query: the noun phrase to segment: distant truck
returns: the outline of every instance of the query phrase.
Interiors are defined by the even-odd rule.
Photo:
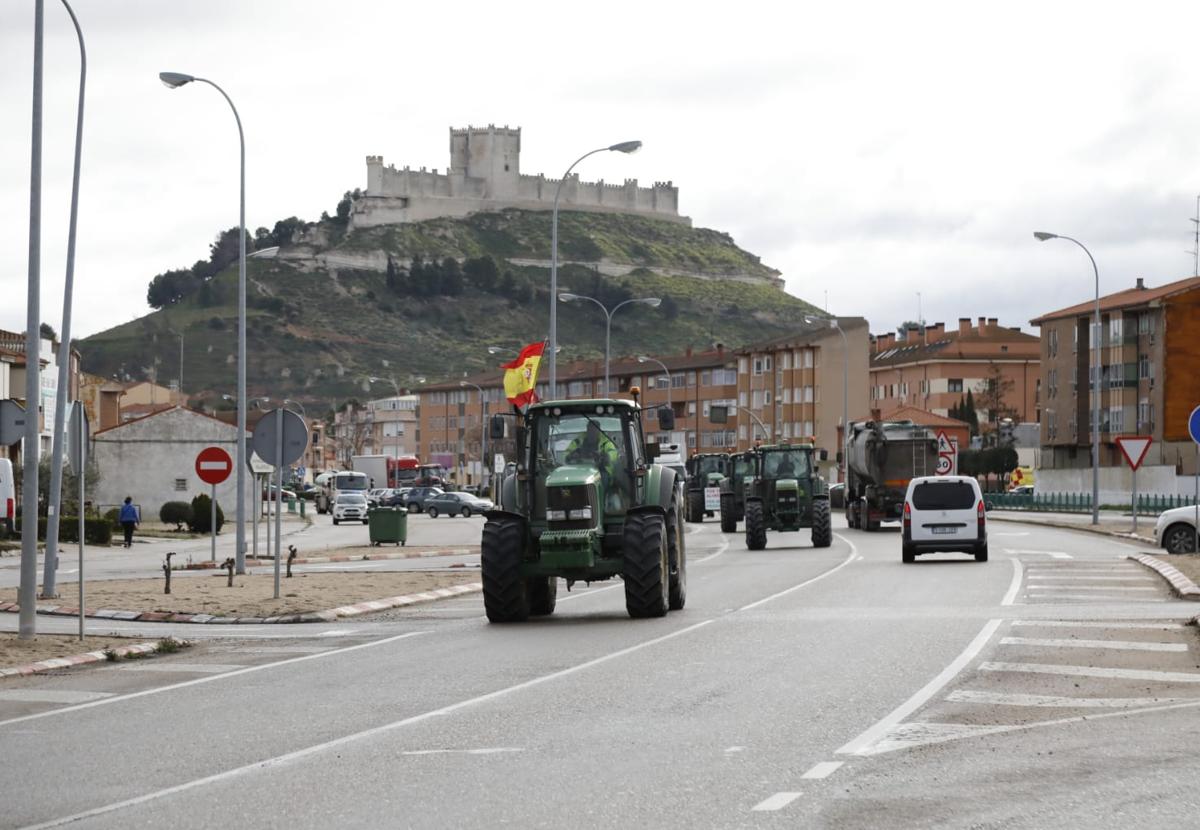
[[[351,465],[354,471],[365,473],[368,477],[370,486],[380,488],[397,488],[415,486],[439,486],[444,483],[445,471],[440,464],[421,464],[416,456],[408,455],[394,456],[382,454],[353,455]]]
[[[933,432],[910,421],[871,421],[850,424],[845,451],[846,474],[845,508],[848,527],[870,531],[877,530],[882,521],[899,521],[902,517],[905,493],[910,480],[918,476],[935,475],[938,461],[937,440]]]
[[[391,456],[379,454],[352,456],[351,467],[353,471],[362,473],[367,476],[369,488],[382,488],[394,486],[389,480],[388,469],[388,463],[393,460]]]
[[[333,505],[336,501],[338,492],[346,491],[363,493],[364,497],[369,489],[369,478],[365,473],[357,471],[328,472],[318,477],[318,491],[315,498],[315,503],[318,513],[325,514],[331,511]]]

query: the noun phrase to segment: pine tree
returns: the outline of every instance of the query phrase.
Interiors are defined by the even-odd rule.
[[[965,404],[965,420],[970,424],[971,437],[979,435],[979,425],[978,416],[972,390],[968,390],[966,394]]]

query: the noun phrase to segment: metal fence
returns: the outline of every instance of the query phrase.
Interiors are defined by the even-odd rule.
[[[1056,493],[1034,494],[984,493],[984,501],[989,509],[1041,512],[1073,512],[1086,513],[1092,510],[1091,493]],[[1137,505],[1138,515],[1156,515],[1172,508],[1195,505],[1195,499],[1191,496],[1139,495]],[[1132,504],[1111,504],[1112,509],[1130,510]],[[1110,505],[1101,504],[1102,509]]]

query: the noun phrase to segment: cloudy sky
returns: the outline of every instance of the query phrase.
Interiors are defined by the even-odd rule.
[[[523,127],[521,171],[555,176],[587,149],[637,137],[646,143],[638,155],[602,154],[584,162],[583,179],[675,181],[683,210],[699,226],[722,229],[785,275],[788,291],[840,314],[865,316],[879,333],[917,315],[918,293],[928,322],[986,315],[1012,326],[1091,296],[1092,276],[1085,254],[1067,242],[1036,243],[1033,229],[1073,235],[1090,247],[1099,264],[1103,293],[1131,286],[1139,276],[1156,285],[1193,274],[1191,222],[1200,192],[1199,3],[1029,3],[808,3],[604,3],[418,3],[294,0],[73,0],[88,44],[89,68],[78,251],[75,333],[83,337],[145,313],[146,282],[157,272],[201,259],[217,230],[237,224],[237,139],[231,113],[215,90],[198,84],[169,91],[156,80],[161,69],[209,77],[224,87],[240,109],[247,140],[248,227],[267,226],[288,215],[314,220],[348,189],[365,186],[364,155],[381,154],[387,163],[444,169],[448,164],[448,127],[494,123]],[[0,329],[24,329],[27,268],[33,0],[0,3],[0,212]],[[60,324],[78,71],[75,34],[59,0],[46,0],[45,143],[41,318]]]

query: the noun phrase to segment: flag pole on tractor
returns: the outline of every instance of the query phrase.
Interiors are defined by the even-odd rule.
[[[513,361],[504,364],[500,367],[505,369],[504,386],[506,397],[515,407],[524,408],[539,400],[536,391],[537,375],[546,345],[545,340],[524,346]]]

